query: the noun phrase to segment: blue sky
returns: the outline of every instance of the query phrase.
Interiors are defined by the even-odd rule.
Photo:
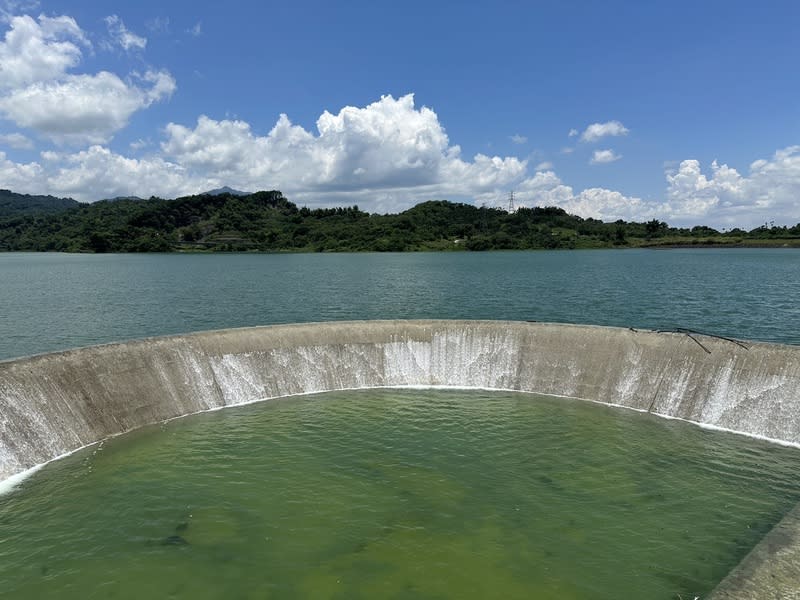
[[[50,193],[86,201],[122,195],[173,197],[224,185],[246,190],[279,189],[299,205],[352,205],[374,212],[398,211],[434,197],[501,206],[512,188],[521,205],[558,205],[575,214],[607,220],[659,218],[673,224],[753,227],[768,222],[792,225],[800,221],[800,82],[798,74],[800,6],[793,2],[514,2],[224,2],[0,1],[0,187],[28,193]]]

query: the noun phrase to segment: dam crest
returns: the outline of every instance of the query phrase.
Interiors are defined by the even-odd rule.
[[[430,320],[335,322],[232,329],[111,344],[0,362],[0,481],[110,436],[184,415],[278,397],[355,388],[407,386],[437,386],[511,390],[582,399],[619,406],[792,444],[800,444],[800,347],[750,342],[744,344],[713,337],[606,327],[523,322]],[[747,568],[755,573],[757,565],[782,564],[778,557],[790,547],[800,558],[797,508],[782,531],[780,547],[758,545]],[[724,587],[744,589],[744,578],[731,585],[730,576],[714,598],[739,598]]]

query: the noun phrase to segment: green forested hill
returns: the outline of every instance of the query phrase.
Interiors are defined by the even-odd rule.
[[[65,198],[59,198],[52,196],[46,196],[22,194],[15,193],[9,190],[0,189],[0,219],[13,216],[40,213],[50,213],[59,212],[71,208],[77,207],[79,203],[73,199]]]
[[[731,245],[800,245],[800,224],[792,228],[764,226],[748,232],[736,230],[722,234],[710,228],[675,229],[660,221],[637,223],[620,221],[609,223],[573,216],[558,207],[522,208],[514,212],[444,201],[427,201],[399,214],[381,215],[364,213],[356,207],[321,209],[298,208],[276,190],[240,196],[230,194],[189,196],[172,200],[159,199],[102,201],[91,204],[79,204],[56,213],[0,215],[0,250],[16,251],[121,252],[166,251],[384,251],[579,248],[656,245],[718,244]]]

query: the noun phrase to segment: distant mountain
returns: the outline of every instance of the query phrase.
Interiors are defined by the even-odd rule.
[[[144,200],[140,197],[136,196],[118,196],[113,198],[107,199],[110,201],[131,200],[135,201],[139,201]]]
[[[0,218],[35,214],[36,213],[47,213],[49,214],[61,212],[80,205],[80,203],[70,198],[61,198],[48,195],[32,195],[16,193],[5,189],[0,189]]]
[[[251,193],[238,190],[231,188],[227,186],[223,186],[223,187],[204,192],[200,195],[207,195],[216,196],[224,194],[229,194],[235,196],[246,196],[251,195]]]

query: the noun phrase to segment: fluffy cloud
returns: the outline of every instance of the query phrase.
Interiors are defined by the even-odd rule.
[[[623,156],[616,154],[612,149],[606,149],[602,150],[595,150],[590,160],[590,164],[607,164],[619,160]]]
[[[520,183],[517,189],[517,198],[521,206],[558,206],[570,213],[584,217],[612,221],[619,219],[632,220],[647,220],[662,214],[663,206],[655,203],[651,203],[636,197],[630,197],[616,191],[599,188],[590,188],[577,193],[569,185],[564,185],[553,171],[541,171]]]
[[[80,61],[82,54],[81,47],[90,44],[73,18],[64,16],[51,18],[42,15],[36,20],[29,16],[17,16],[10,19],[10,27],[0,45],[0,89],[18,89],[23,86],[60,77],[70,68],[76,66]]]
[[[773,220],[780,223],[793,224],[800,220],[800,145],[779,150],[769,159],[756,160],[750,166],[750,174],[744,177],[735,169],[715,161],[711,165],[710,176],[704,175],[698,160],[683,160],[676,169],[667,172],[667,214],[677,221],[712,219],[719,226],[735,226],[751,228]]]
[[[35,130],[58,142],[77,143],[101,143],[106,141],[117,131],[123,128],[132,114],[171,94],[175,88],[175,80],[166,72],[148,72],[139,78],[140,85],[124,81],[114,74],[103,71],[95,75],[74,75],[59,81],[38,82],[11,92],[0,99],[0,112],[18,126]]]
[[[736,226],[749,229],[773,220],[785,224],[796,224],[800,218],[800,146],[793,146],[776,152],[772,158],[753,161],[748,176],[743,176],[735,169],[715,161],[710,166],[710,175],[704,174],[698,160],[683,160],[676,169],[669,165],[666,173],[667,187],[665,200],[650,201],[602,188],[591,188],[575,193],[571,187],[564,185],[553,172],[538,173],[518,186],[518,198],[522,205],[555,205],[577,215],[611,221],[618,219],[643,221],[656,218],[677,226],[709,225],[719,228]]]
[[[511,135],[509,139],[514,143],[517,144],[523,144],[527,143],[528,139],[526,136],[523,136],[519,134]]]
[[[160,155],[131,159],[97,144],[81,152],[43,152],[40,163],[17,168],[38,169],[38,175],[25,180],[15,175],[15,189],[66,195],[88,201],[121,195],[157,195],[172,197],[227,185],[242,189],[281,189],[295,202],[316,205],[360,204],[374,211],[401,211],[416,202],[432,198],[492,198],[506,194],[510,186],[524,178],[528,164],[514,157],[476,155],[470,160],[462,158],[460,148],[451,144],[435,113],[426,107],[416,108],[411,95],[395,99],[389,95],[363,108],[345,107],[335,114],[325,111],[318,119],[315,133],[293,124],[282,114],[268,135],[256,135],[247,122],[200,117],[193,128],[171,123],[166,127]]]
[[[600,188],[589,188],[578,193],[560,204],[568,212],[588,218],[589,217],[606,221],[614,221],[620,219],[631,221],[643,221],[658,217],[664,213],[662,204],[648,202],[640,198],[627,196],[617,191]]]
[[[704,174],[698,160],[684,160],[675,168],[668,166],[666,173],[667,188],[664,200],[646,200],[603,188],[590,188],[576,193],[570,186],[564,185],[553,171],[542,171],[516,185],[518,204],[528,206],[558,206],[573,214],[609,221],[620,219],[642,221],[656,218],[677,226],[709,225],[718,228],[740,227],[750,229],[771,221],[781,224],[793,225],[800,221],[800,145],[777,151],[770,159],[761,159],[751,163],[749,175],[743,176],[735,169],[715,161],[710,166],[710,174]],[[503,200],[499,197],[495,200],[499,203]]]
[[[3,188],[30,193],[41,193],[41,188],[45,178],[45,171],[41,165],[35,162],[24,164],[14,162],[8,159],[5,153],[0,150],[0,180]]]
[[[54,155],[49,157],[54,163],[48,174],[49,192],[81,199],[98,199],[137,194],[149,196],[174,197],[183,193],[198,192],[211,188],[205,186],[217,183],[199,178],[193,181],[188,175],[185,168],[158,157],[139,159],[128,158],[112,152],[108,149],[100,146],[93,146],[80,152],[62,156]]]
[[[482,194],[507,185],[524,175],[527,163],[516,158],[489,157],[478,153],[470,162],[462,159],[459,146],[451,146],[435,112],[425,107],[415,108],[412,94],[396,99],[389,95],[363,108],[347,106],[335,114],[325,111],[317,121],[317,132],[313,133],[291,123],[286,115],[282,115],[267,136],[256,136],[246,122],[201,117],[193,129],[173,123],[166,126],[167,139],[162,145],[163,151],[176,162],[244,189],[279,188],[302,198],[322,200],[343,193],[354,195],[382,194],[386,206],[403,202],[415,197],[448,194]]]
[[[147,39],[137,35],[128,30],[121,18],[116,15],[109,15],[105,20],[108,30],[109,35],[113,43],[122,47],[126,52],[134,49],[142,50],[146,47]]]
[[[594,123],[588,126],[581,135],[581,141],[590,143],[595,142],[605,137],[612,136],[626,136],[630,131],[620,122],[615,120],[602,123]]]
[[[105,70],[95,74],[68,74],[68,70],[78,65],[82,57],[82,48],[90,44],[73,18],[64,16],[52,18],[41,16],[35,21],[30,15],[10,18],[9,28],[0,47],[0,115],[20,127],[34,130],[59,143],[102,143],[110,139],[113,134],[125,126],[133,113],[171,95],[177,86],[169,72],[151,70],[140,75],[135,73],[125,80]],[[127,48],[144,48],[144,40],[126,30],[121,20],[112,16],[107,22],[118,43]]]
[[[547,161],[533,167],[520,158],[480,155],[464,158],[458,145],[453,145],[434,110],[415,106],[412,94],[395,99],[390,95],[364,107],[344,107],[336,113],[322,112],[313,131],[294,124],[283,114],[267,134],[259,134],[245,121],[200,117],[192,127],[170,122],[155,153],[130,158],[97,144],[80,151],[42,152],[39,162],[15,163],[0,151],[0,179],[6,187],[27,193],[50,193],[89,201],[122,195],[175,197],[226,185],[241,189],[281,189],[297,204],[338,206],[356,203],[371,212],[401,211],[422,200],[444,198],[505,207],[508,190],[514,189],[520,206],[559,206],[571,213],[608,221],[661,219],[675,225],[697,225],[754,227],[766,221],[795,224],[800,214],[800,147],[790,147],[751,164],[747,175],[716,161],[705,170],[697,160],[686,160],[665,165],[667,190],[661,200],[644,199],[606,188],[575,190],[561,181]],[[95,130],[98,137],[122,125],[131,111],[168,95],[175,86],[169,74],[151,72],[130,83],[108,73],[57,80],[57,86],[73,85],[77,80],[90,88],[100,76],[110,78],[99,87],[118,90],[116,106],[107,105],[91,118],[109,120],[95,129],[87,122],[73,130],[80,136]],[[44,123],[48,112],[43,110],[36,125],[66,137],[74,131],[66,126]],[[46,90],[53,82],[33,82],[22,89]],[[26,144],[24,136],[4,135],[5,143]],[[68,110],[53,103],[45,106],[51,111]],[[68,107],[70,101],[65,95],[60,103]],[[44,100],[32,98],[28,104],[38,104]],[[136,143],[137,153],[148,146]],[[72,93],[80,95],[80,85]]]

